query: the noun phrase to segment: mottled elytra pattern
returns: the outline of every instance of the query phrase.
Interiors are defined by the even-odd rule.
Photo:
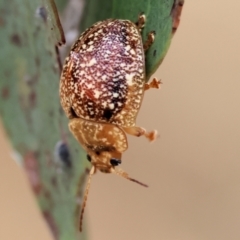
[[[118,127],[114,125],[107,123],[98,123],[81,119],[82,118],[75,118],[70,120],[69,124],[69,128],[73,134],[83,147],[88,153],[91,157],[91,163],[96,166],[100,170],[106,172],[110,172],[111,168],[113,167],[110,161],[111,158],[117,159],[121,159],[121,153],[125,151],[128,147],[127,143],[127,139],[125,133]]]
[[[130,127],[135,125],[135,120],[142,101],[144,91],[145,63],[142,40],[138,30],[135,24],[127,20],[114,20],[110,19],[105,21],[99,22],[94,25],[83,33],[72,48],[69,55],[66,59],[61,78],[60,89],[61,103],[68,117],[72,118],[74,113],[83,119],[99,122],[107,122],[126,127]]]

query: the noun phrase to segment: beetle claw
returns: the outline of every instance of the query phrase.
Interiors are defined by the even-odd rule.
[[[146,83],[144,87],[144,89],[145,91],[151,88],[154,88],[159,89],[160,88],[160,84],[162,84],[161,80],[159,80],[155,78],[153,78],[153,79],[150,83]]]

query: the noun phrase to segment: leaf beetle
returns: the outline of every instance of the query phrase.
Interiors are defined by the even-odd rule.
[[[128,20],[110,19],[98,22],[81,34],[79,38],[72,47],[63,67],[60,83],[60,98],[61,104],[69,120],[69,129],[78,141],[87,152],[87,158],[92,164],[84,196],[80,220],[80,230],[81,232],[83,214],[90,185],[91,177],[97,170],[106,173],[114,173],[139,184],[143,186],[148,186],[130,177],[122,170],[115,167],[121,164],[121,155],[128,147],[126,133],[137,137],[144,136],[151,141],[155,140],[157,136],[157,131],[152,131],[148,132],[143,128],[135,125],[137,115],[142,102],[145,90],[152,88],[159,88],[160,81],[154,78],[151,83],[146,83],[145,70],[145,52],[150,47],[154,40],[154,32],[150,32],[145,43],[142,42],[141,32],[145,23],[145,15],[140,14],[136,24]]]

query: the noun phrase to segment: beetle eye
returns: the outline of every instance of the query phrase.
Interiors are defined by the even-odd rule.
[[[91,157],[88,153],[87,155],[87,159],[90,163],[91,161]]]
[[[110,162],[112,166],[119,166],[117,165],[121,164],[121,160],[116,159],[112,158],[111,160],[110,158]]]

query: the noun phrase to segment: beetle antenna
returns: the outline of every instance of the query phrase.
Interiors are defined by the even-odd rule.
[[[130,177],[129,176],[128,174],[121,169],[116,169],[112,168],[112,172],[131,181],[136,183],[142,186],[147,187],[149,186],[137,180]]]
[[[91,178],[95,171],[95,167],[93,165],[90,171],[87,184],[85,189],[83,202],[82,204],[80,216],[80,222],[79,229],[81,233],[82,230],[83,216],[85,207],[86,205],[88,194],[90,188]]]

